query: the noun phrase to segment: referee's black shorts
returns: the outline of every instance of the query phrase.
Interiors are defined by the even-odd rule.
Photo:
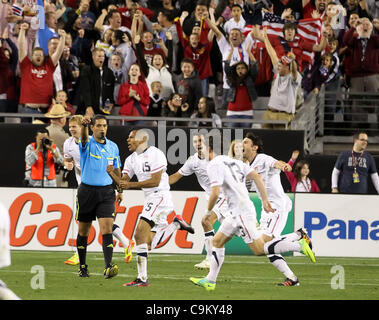
[[[81,183],[78,189],[77,196],[77,207],[76,220],[82,222],[90,222],[99,218],[115,218],[115,192],[112,185],[104,186],[92,186],[82,183]]]

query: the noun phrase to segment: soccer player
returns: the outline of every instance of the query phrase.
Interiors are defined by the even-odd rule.
[[[10,266],[11,262],[9,237],[10,225],[9,214],[7,210],[1,202],[0,205],[0,268]],[[20,300],[20,298],[8,288],[4,282],[0,280],[0,300]]]
[[[69,121],[69,130],[71,137],[67,139],[64,143],[63,149],[64,155],[64,164],[67,170],[75,170],[76,179],[79,187],[81,180],[80,155],[79,142],[81,134],[83,115],[76,115],[71,117]],[[120,228],[117,224],[113,223],[113,229],[112,233],[121,243],[124,249],[125,255],[124,259],[127,263],[131,261],[132,257],[132,249],[134,245],[134,241],[127,239]],[[79,257],[77,253],[76,253],[64,262],[66,264],[71,265],[75,265],[79,264]],[[121,203],[122,199],[122,193],[117,193],[116,200],[117,203]]]
[[[137,225],[134,237],[136,242],[135,252],[137,253],[137,265],[138,275],[135,280],[124,284],[124,286],[132,286],[136,287],[145,286],[149,286],[147,271],[147,262],[149,246],[152,250],[170,237],[172,233],[179,229],[188,231],[193,234],[194,230],[180,215],[176,215],[172,223],[168,224],[167,219],[167,215],[173,211],[173,205],[170,190],[168,174],[166,172],[167,164],[167,160],[163,152],[154,146],[148,146],[148,134],[144,129],[131,131],[128,138],[128,148],[132,153],[125,161],[121,179],[114,170],[113,166],[108,166],[107,171],[119,187],[125,190],[134,188],[143,190],[145,197],[144,206]],[[135,174],[139,182],[129,182]]]
[[[211,181],[211,192],[208,204],[208,212],[212,210],[221,191],[223,189],[230,211],[230,215],[224,219],[213,240],[213,245],[212,258],[208,275],[204,278],[189,278],[193,283],[204,288],[208,291],[215,290],[218,275],[224,260],[225,252],[225,244],[235,235],[242,235],[243,240],[256,255],[263,255],[269,252],[280,253],[292,251],[301,252],[305,254],[313,261],[315,256],[309,247],[307,242],[303,239],[298,242],[275,240],[275,243],[265,238],[257,228],[256,223],[256,213],[254,205],[251,201],[246,186],[246,180],[253,180],[261,196],[264,211],[268,213],[274,213],[276,210],[271,207],[263,181],[261,177],[253,168],[239,160],[233,159],[227,156],[222,155],[218,156],[213,152],[213,145],[212,136],[206,143],[208,153],[206,157],[210,162],[207,169],[208,174]],[[277,242],[282,242],[278,245],[277,246]]]
[[[102,246],[104,257],[105,268],[104,273],[104,278],[108,279],[118,275],[118,265],[112,264],[113,250],[113,239],[112,232],[115,213],[115,194],[112,180],[106,172],[108,163],[112,163],[121,177],[119,150],[117,145],[106,137],[108,126],[108,122],[105,116],[101,115],[97,115],[91,119],[89,116],[85,116],[82,121],[81,140],[79,141],[81,176],[81,183],[78,189],[77,196],[77,212],[76,219],[78,222],[77,249],[80,263],[79,277],[89,277],[88,267],[86,263],[86,257],[88,237],[92,221],[98,219],[101,235],[102,233]],[[88,124],[91,123],[92,137],[88,133]]]
[[[169,184],[171,185],[177,182],[184,176],[188,176],[194,173],[195,174],[200,185],[205,192],[206,199],[208,201],[210,193],[210,181],[207,172],[208,161],[205,158],[204,151],[204,136],[200,134],[193,136],[193,148],[198,151],[188,158],[184,165],[175,173],[169,176]],[[205,242],[206,258],[202,261],[194,266],[197,269],[209,269],[212,256],[212,241],[215,233],[214,230],[213,225],[217,220],[221,222],[227,214],[228,206],[225,198],[221,193],[220,196],[217,200],[217,203],[213,209],[209,214],[205,214],[202,218],[202,222],[205,238]]]
[[[295,286],[299,285],[299,281],[282,256],[273,252],[273,248],[278,245],[282,238],[281,234],[287,222],[288,214],[292,207],[292,203],[290,199],[285,193],[281,184],[280,175],[281,171],[290,171],[291,168],[289,164],[274,158],[263,153],[263,145],[262,140],[251,132],[248,132],[243,141],[243,152],[244,158],[248,160],[250,167],[261,175],[267,190],[268,198],[276,212],[266,212],[263,207],[260,223],[260,228],[264,231],[263,235],[265,242],[274,240],[279,243],[272,243],[272,247],[268,247],[268,257],[273,266],[285,275],[286,279],[283,283],[279,283],[280,286]],[[311,243],[306,231],[301,228],[295,232],[283,236],[286,240],[296,241],[303,239],[308,242],[311,249]],[[254,184],[247,183],[249,191],[254,191]],[[262,201],[262,196],[258,189],[258,194]]]

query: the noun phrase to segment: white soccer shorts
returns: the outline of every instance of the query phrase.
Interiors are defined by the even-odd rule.
[[[241,236],[243,240],[246,244],[252,243],[256,239],[260,238],[261,234],[257,229],[256,220],[256,214],[246,214],[248,215],[227,216],[221,224],[219,231],[229,237],[237,236]]]
[[[217,220],[221,223],[225,218],[231,214],[228,206],[226,198],[220,197],[217,201],[215,205],[212,210],[216,215],[217,216]]]
[[[145,198],[143,210],[140,216],[155,223],[155,225],[152,229],[153,232],[157,229],[168,225],[167,217],[174,209],[171,194],[170,192],[161,192],[159,193],[150,195]]]
[[[292,207],[292,202],[290,202],[280,207],[272,203],[272,207],[277,210],[272,213],[268,213],[263,210],[262,211],[260,222],[260,229],[263,230],[263,233],[269,236],[276,237],[280,237],[285,227],[288,218],[288,214]]]

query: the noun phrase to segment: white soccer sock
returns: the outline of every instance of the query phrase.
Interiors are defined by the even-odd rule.
[[[267,256],[274,267],[278,269],[278,271],[279,271],[284,274],[285,277],[290,279],[294,281],[298,279],[289,267],[287,263],[284,259],[280,254],[276,254],[274,255],[269,255]]]
[[[222,265],[224,261],[225,253],[225,248],[214,248],[213,246],[212,253],[212,258],[210,261],[210,270],[207,276],[206,277],[210,282],[215,283],[216,283],[217,278]]]
[[[140,280],[145,281],[148,279],[147,274],[147,265],[148,251],[148,247],[147,243],[143,243],[143,244],[138,245],[135,247],[135,251],[137,254],[137,266],[138,276],[137,276]]]
[[[205,232],[205,245],[206,255],[206,259],[210,262],[212,258],[212,246],[213,248],[212,242],[214,235],[214,230],[210,230],[212,231]]]
[[[161,243],[167,240],[172,234],[174,232],[180,228],[180,225],[176,222],[174,222],[169,225],[161,228],[158,230],[157,231],[152,241],[151,248],[152,249],[153,249]]]
[[[300,240],[302,236],[297,232],[292,232],[294,233],[285,234],[281,236],[283,240],[283,238],[284,238],[291,241],[298,241]]]
[[[301,250],[301,245],[297,242],[291,241],[287,239],[277,240],[278,239],[274,239],[264,244],[264,251],[266,255],[273,254],[281,254],[287,252],[300,252]]]
[[[114,225],[114,229],[112,233],[115,238],[120,241],[122,245],[125,249],[128,248],[130,240],[129,242],[129,240],[123,233],[120,227],[116,225]]]

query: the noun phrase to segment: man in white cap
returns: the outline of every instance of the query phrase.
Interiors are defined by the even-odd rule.
[[[46,113],[45,116],[50,119],[50,125],[45,128],[49,131],[49,134],[60,151],[62,151],[65,140],[69,138],[69,134],[64,130],[68,116],[72,114],[66,110],[61,104],[53,104],[53,105],[49,112]],[[62,169],[57,175],[56,180],[57,178],[57,187],[66,187],[67,183],[63,181],[63,176],[64,172]]]

